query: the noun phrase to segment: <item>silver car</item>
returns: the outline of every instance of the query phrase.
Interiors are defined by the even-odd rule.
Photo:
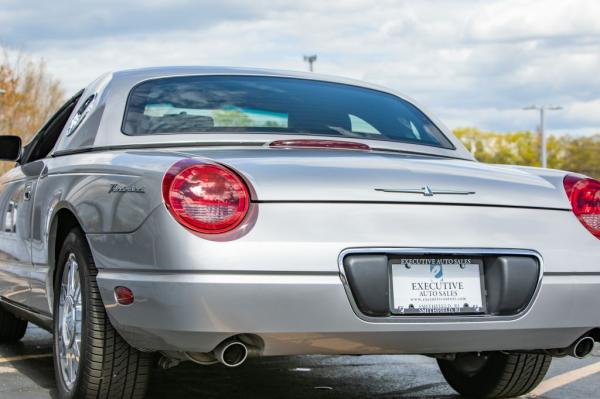
[[[0,179],[0,339],[14,342],[23,337],[28,321],[54,332],[54,362],[59,398],[138,398],[144,395],[155,355],[160,354],[159,366],[169,368],[183,361],[239,367],[249,356],[401,354],[422,354],[436,358],[447,383],[464,396],[494,398],[519,396],[532,390],[543,378],[554,356],[586,357],[600,338],[600,183],[586,176],[553,170],[479,164],[448,129],[406,97],[384,88],[351,80],[299,73],[250,69],[189,67],[130,70],[104,75],[70,99],[23,149],[17,136],[0,137],[0,157],[18,164]]]

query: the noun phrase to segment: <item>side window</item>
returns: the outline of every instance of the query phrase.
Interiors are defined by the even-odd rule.
[[[24,147],[23,154],[20,161],[21,164],[29,163],[46,157],[54,147],[69,118],[81,96],[81,91],[62,106],[49,120],[29,143]]]

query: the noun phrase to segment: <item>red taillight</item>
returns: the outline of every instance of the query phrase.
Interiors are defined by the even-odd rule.
[[[368,145],[361,143],[346,141],[331,140],[311,139],[297,139],[295,140],[282,140],[274,141],[269,144],[270,147],[279,148],[308,148],[337,149],[368,150],[372,149]]]
[[[564,180],[564,186],[568,196],[572,205],[573,211],[584,226],[594,235],[600,239],[600,182],[589,178],[583,178],[571,175],[567,175]]]
[[[244,219],[249,208],[250,196],[247,186],[237,174],[221,165],[203,163],[199,161],[188,159],[177,163],[170,168],[163,180],[163,196],[165,204],[174,217],[183,225],[197,232],[212,234],[224,233],[237,227]]]

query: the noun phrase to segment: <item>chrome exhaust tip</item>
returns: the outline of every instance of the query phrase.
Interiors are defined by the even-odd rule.
[[[244,363],[248,357],[249,351],[247,345],[237,340],[228,340],[218,345],[213,352],[213,354],[217,360],[223,364],[228,367],[237,367]]]
[[[184,360],[188,360],[201,365],[211,365],[217,363],[221,363],[228,367],[237,367],[241,365],[250,357],[260,356],[264,343],[258,336],[246,334],[241,334],[236,336],[230,337],[221,342],[215,349],[210,352],[183,352]]]
[[[585,336],[577,340],[569,349],[569,355],[573,357],[578,359],[582,359],[586,357],[593,351],[595,342],[593,338],[589,336]]]

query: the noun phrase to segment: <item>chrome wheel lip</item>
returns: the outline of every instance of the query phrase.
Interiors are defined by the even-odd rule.
[[[79,369],[81,353],[82,321],[83,307],[81,287],[81,282],[79,274],[79,265],[74,254],[70,253],[67,258],[64,267],[60,286],[57,323],[58,331],[56,331],[57,353],[61,377],[67,389],[71,390],[76,382]]]

